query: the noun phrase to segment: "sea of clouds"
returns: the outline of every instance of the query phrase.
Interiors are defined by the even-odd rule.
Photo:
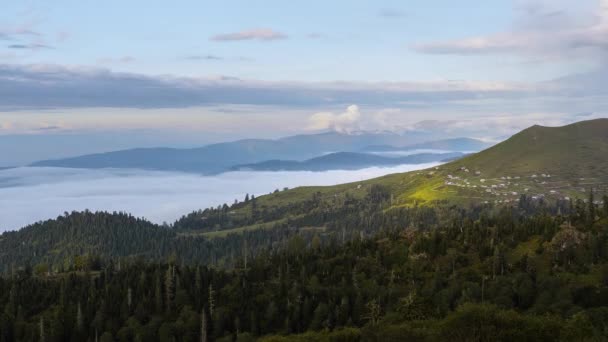
[[[281,188],[313,185],[332,185],[342,183],[360,181],[388,174],[432,167],[440,163],[405,165],[384,168],[376,167],[352,171],[337,170],[322,172],[231,172],[213,176],[204,176],[195,174],[116,169],[92,170],[57,168],[36,168],[28,167],[0,170],[0,231],[14,230],[38,221],[57,217],[65,212],[88,210],[95,211],[123,211],[159,223],[166,222],[171,223],[183,215],[195,210],[232,202],[236,199],[242,200],[247,193],[259,196]]]

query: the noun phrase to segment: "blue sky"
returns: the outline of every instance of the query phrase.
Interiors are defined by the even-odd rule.
[[[323,130],[407,130],[439,127],[456,135],[463,134],[495,138],[536,123],[552,125],[607,115],[608,43],[608,0],[542,0],[310,1],[127,1],[107,0],[102,2],[56,0],[52,1],[5,1],[0,12],[0,135],[97,134],[123,132],[145,136],[132,140],[134,146],[162,133],[158,144],[196,144],[251,136],[268,137]]]
[[[570,63],[554,63],[543,65],[530,65],[517,56],[500,55],[491,57],[428,55],[412,49],[416,44],[457,39],[505,31],[520,25],[517,21],[535,6],[545,6],[547,12],[557,11],[582,12],[593,10],[593,1],[562,3],[502,0],[486,1],[350,1],[174,1],[170,6],[164,1],[104,1],[102,6],[94,6],[91,1],[10,1],[4,4],[0,19],[5,30],[27,30],[38,35],[16,35],[15,42],[7,43],[42,44],[49,47],[27,51],[3,50],[4,59],[28,63],[50,63],[107,67],[113,70],[150,74],[167,74],[189,76],[225,75],[247,79],[321,81],[349,80],[364,81],[398,81],[460,79],[481,80],[543,80],[562,75],[577,66]],[[240,33],[264,29],[276,34],[278,39],[227,41],[213,40],[216,36]]]

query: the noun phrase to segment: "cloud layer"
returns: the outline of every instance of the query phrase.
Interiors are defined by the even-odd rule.
[[[392,173],[430,167],[437,164],[425,164],[421,165],[405,165],[389,168],[372,168],[355,171],[303,172],[234,172],[212,177],[205,177],[187,174],[121,170],[87,170],[40,168],[20,168],[0,171],[0,212],[12,214],[0,216],[0,231],[19,228],[37,221],[57,217],[66,211],[90,209],[91,210],[124,211],[149,219],[156,223],[171,222],[191,211],[224,203],[231,203],[236,199],[243,199],[246,193],[262,195],[284,187],[292,187],[304,185],[327,185],[359,181]]]
[[[530,91],[531,86],[496,82],[460,82],[454,81],[394,83],[384,82],[369,83],[361,82],[333,82],[321,83],[249,81],[225,76],[213,78],[192,78],[169,76],[150,76],[138,74],[113,72],[107,69],[95,68],[69,67],[54,65],[6,65],[0,65],[0,105],[6,108],[70,108],[93,107],[150,108],[176,108],[215,104],[288,105],[294,106],[347,105],[354,103],[392,105],[419,102],[431,103],[492,98],[520,98]]]

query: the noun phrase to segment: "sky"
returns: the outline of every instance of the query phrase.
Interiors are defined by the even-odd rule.
[[[0,145],[5,156],[0,165],[25,162],[44,153],[49,157],[133,147],[156,146],[193,146],[248,137],[274,138],[288,135],[333,130],[349,133],[358,130],[388,130],[393,131],[432,130],[496,140],[533,124],[556,125],[608,115],[608,0],[519,0],[305,1],[246,0],[208,1],[129,1],[107,0],[103,2],[68,0],[40,1],[4,1],[0,13]]]

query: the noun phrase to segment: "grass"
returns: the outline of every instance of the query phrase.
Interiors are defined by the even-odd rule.
[[[500,204],[516,202],[522,194],[552,198],[588,198],[584,189],[592,188],[608,190],[608,119],[599,119],[556,128],[533,126],[486,150],[446,164],[436,168],[389,175],[369,180],[331,186],[302,187],[258,197],[257,202],[261,207],[272,208],[308,200],[317,192],[328,201],[334,196],[350,195],[360,199],[365,197],[372,184],[383,185],[390,189],[394,199],[392,207],[420,205],[433,205],[437,200],[459,205],[484,202]],[[256,229],[265,229],[283,220],[208,233],[204,233],[206,237],[214,238]],[[531,177],[545,173],[552,176],[548,178]],[[239,210],[244,212],[251,209],[247,206]],[[450,176],[459,178],[455,182]]]
[[[262,229],[273,229],[274,225],[286,221],[285,217],[284,219],[279,220],[256,224],[240,227],[209,232],[197,232],[193,231],[178,234],[181,236],[202,236],[210,239],[219,238],[223,238],[231,234],[241,234],[245,232],[250,231]]]

